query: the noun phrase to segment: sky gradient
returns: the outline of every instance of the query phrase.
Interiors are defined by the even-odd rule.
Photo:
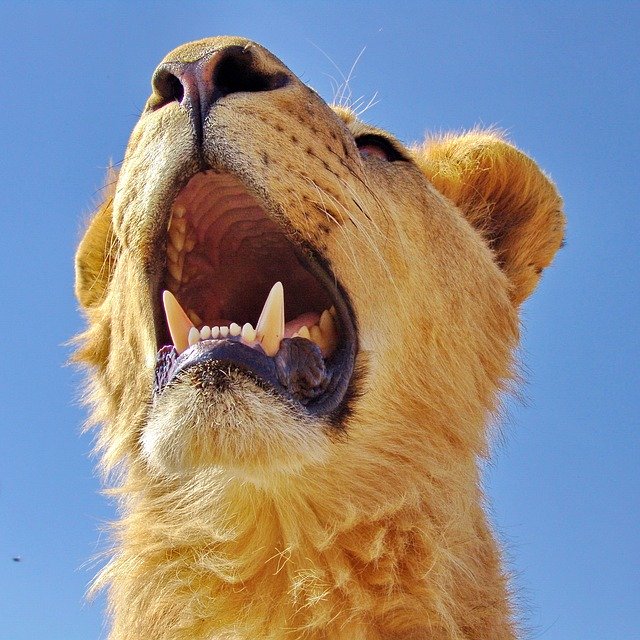
[[[0,1],[0,56],[3,78],[0,88],[0,192],[3,349],[0,436],[0,640],[91,640],[105,637],[102,599],[85,605],[84,592],[100,561],[95,559],[107,544],[102,525],[115,516],[93,468],[91,435],[80,435],[85,412],[77,401],[81,376],[65,363],[71,350],[63,345],[83,327],[73,295],[73,256],[82,225],[95,201],[109,161],[120,162],[130,132],[147,97],[151,72],[167,51],[186,41],[219,34],[243,35],[263,43],[328,101],[359,56],[350,84],[352,98],[375,102],[362,117],[409,143],[428,133],[495,125],[541,164],[560,188],[568,220],[567,243],[523,310],[523,343],[520,355],[526,380],[518,399],[510,399],[484,480],[495,528],[503,543],[530,638],[549,640],[625,640],[637,637],[640,602],[639,500],[640,488],[638,241],[640,237],[640,134],[640,7],[639,3],[317,2],[36,3]]]

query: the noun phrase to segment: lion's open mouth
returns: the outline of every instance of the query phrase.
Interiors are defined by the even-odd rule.
[[[196,174],[180,192],[173,203],[167,235],[164,304],[166,324],[159,331],[160,340],[156,372],[155,394],[159,394],[188,369],[200,376],[199,382],[203,388],[231,366],[243,369],[261,384],[265,384],[315,414],[336,411],[344,398],[352,375],[355,352],[355,326],[349,306],[337,282],[311,250],[288,239],[283,228],[271,219],[257,201],[233,175],[207,171]]]

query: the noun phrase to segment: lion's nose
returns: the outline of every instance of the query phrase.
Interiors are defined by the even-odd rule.
[[[155,110],[173,101],[177,101],[188,109],[195,131],[200,135],[204,121],[213,105],[226,96],[240,92],[259,92],[272,91],[287,86],[292,80],[291,72],[265,50],[252,46],[231,45],[225,48],[211,51],[194,61],[168,61],[163,63],[156,69],[152,81],[154,93],[147,107]]]

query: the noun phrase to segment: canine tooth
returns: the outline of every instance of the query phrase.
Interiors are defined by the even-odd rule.
[[[173,294],[166,289],[163,293],[163,303],[169,331],[174,345],[178,353],[182,353],[189,345],[189,334],[194,326],[185,312]]]
[[[332,353],[336,347],[338,342],[338,336],[334,321],[329,311],[325,310],[322,314],[318,325],[315,325],[310,328],[310,339],[320,347],[322,354],[326,357]]]
[[[211,336],[211,328],[205,324],[200,331],[201,338],[205,340],[210,338]]]
[[[317,344],[322,348],[324,343],[322,331],[318,325],[313,325],[310,329],[310,339]]]
[[[284,292],[282,282],[276,282],[273,286],[266,300],[256,327],[256,334],[266,354],[273,357],[277,352],[284,334],[285,327],[284,308]]]
[[[307,326],[303,325],[296,333],[294,337],[300,337],[309,340],[311,339],[309,328]]]
[[[242,328],[241,335],[242,339],[248,342],[253,342],[256,338],[256,331],[250,323],[245,323]]]
[[[200,342],[201,336],[200,338],[200,333],[196,327],[192,327],[189,332],[188,336],[188,340],[189,346],[191,346],[199,342]]]
[[[324,332],[327,327],[333,324],[333,319],[328,309],[322,312],[319,320],[318,325]]]
[[[220,333],[220,329],[218,326],[214,326],[212,327],[211,328],[211,336],[213,339],[217,339],[219,337]]]
[[[202,326],[203,322],[196,312],[191,309],[187,310],[187,314],[195,326]]]
[[[334,320],[334,316],[332,316],[331,312],[325,310],[322,314],[319,323],[327,348],[333,349],[337,345],[338,339],[338,334]]]
[[[229,327],[229,332],[231,336],[238,336],[240,335],[242,330],[240,326],[236,323],[231,323]]]
[[[311,340],[316,343],[320,348],[324,357],[326,357],[331,354],[337,345],[338,338],[333,321],[325,318],[324,325],[326,326],[322,326],[322,317],[320,325],[315,325],[310,329],[311,336]]]
[[[328,311],[334,319],[335,317],[336,319],[337,313],[335,306],[331,306]]]

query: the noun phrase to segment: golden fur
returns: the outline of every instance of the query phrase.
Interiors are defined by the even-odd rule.
[[[347,108],[331,108],[292,75],[293,82],[282,90],[234,94],[204,122],[203,155],[209,164],[237,175],[279,222],[322,254],[349,296],[358,323],[357,390],[339,428],[295,410],[239,373],[230,373],[229,390],[212,399],[186,384],[150,403],[157,341],[153,321],[163,269],[157,246],[166,222],[160,212],[179,176],[196,171],[192,130],[186,113],[176,101],[160,108],[156,90],[132,135],[118,179],[88,227],[78,251],[76,293],[89,322],[74,357],[91,370],[87,398],[93,409],[92,422],[100,425],[98,445],[105,473],[117,472],[121,512],[112,559],[97,579],[96,588],[108,587],[113,640],[277,640],[285,638],[368,640],[445,639],[504,640],[516,637],[513,611],[501,558],[484,513],[477,461],[487,454],[488,427],[513,376],[513,352],[518,340],[518,310],[561,244],[564,224],[558,193],[536,164],[492,131],[438,137],[410,150],[356,118]],[[264,68],[289,71],[266,50],[238,38],[219,38],[191,43],[170,53],[165,61],[195,61],[212,50],[240,44],[256,53]],[[410,161],[389,162],[359,155],[353,137],[371,133],[384,135]]]

